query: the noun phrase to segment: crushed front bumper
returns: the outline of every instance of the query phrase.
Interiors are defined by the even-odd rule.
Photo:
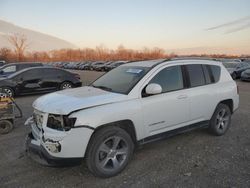
[[[41,143],[42,133],[43,135],[43,130],[36,125],[32,117],[25,122],[25,125],[31,127],[32,132],[29,133],[26,139],[26,152],[29,157],[40,164],[48,166],[72,166],[81,164],[82,158],[64,158],[52,156],[47,150],[49,148],[45,149],[44,147]]]
[[[37,142],[36,142],[32,133],[33,132],[29,133],[26,139],[26,151],[27,155],[35,161],[43,165],[50,166],[72,166],[81,164],[82,158],[61,158],[55,157],[50,155],[44,147]]]

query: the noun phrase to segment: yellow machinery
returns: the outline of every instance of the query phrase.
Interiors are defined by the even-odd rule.
[[[9,97],[4,91],[0,90],[0,134],[6,134],[8,133],[12,130],[14,126],[14,122],[15,118],[21,118],[22,116],[22,112],[21,110],[15,102],[13,98]],[[17,117],[16,114],[16,109],[19,113],[19,115]]]

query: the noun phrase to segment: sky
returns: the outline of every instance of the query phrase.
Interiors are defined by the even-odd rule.
[[[250,50],[250,0],[87,0],[7,0],[0,0],[0,19],[13,23],[19,26],[49,34],[71,42],[81,48],[86,47],[93,47],[103,45],[109,48],[115,48],[120,45],[130,48],[135,49],[159,47],[169,51],[176,49],[180,50],[201,49],[201,50],[212,48],[218,50],[230,49],[233,51],[241,51],[245,54],[244,48]]]

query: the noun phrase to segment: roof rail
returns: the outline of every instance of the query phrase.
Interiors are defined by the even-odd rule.
[[[215,58],[201,57],[192,57],[188,56],[186,57],[182,57],[172,58],[169,60],[207,60],[218,61],[220,60]]]
[[[160,64],[171,60],[170,58],[165,58],[167,59],[162,59],[162,61],[160,61],[152,66],[152,68],[153,68]]]

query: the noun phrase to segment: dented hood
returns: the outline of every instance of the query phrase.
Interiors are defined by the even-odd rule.
[[[37,110],[48,113],[66,115],[74,111],[80,110],[86,108],[117,102],[121,101],[128,100],[128,96],[123,94],[119,94],[102,90],[97,88],[89,87],[79,87],[81,88],[70,89],[53,93],[45,95],[39,98],[33,103],[33,107]]]

